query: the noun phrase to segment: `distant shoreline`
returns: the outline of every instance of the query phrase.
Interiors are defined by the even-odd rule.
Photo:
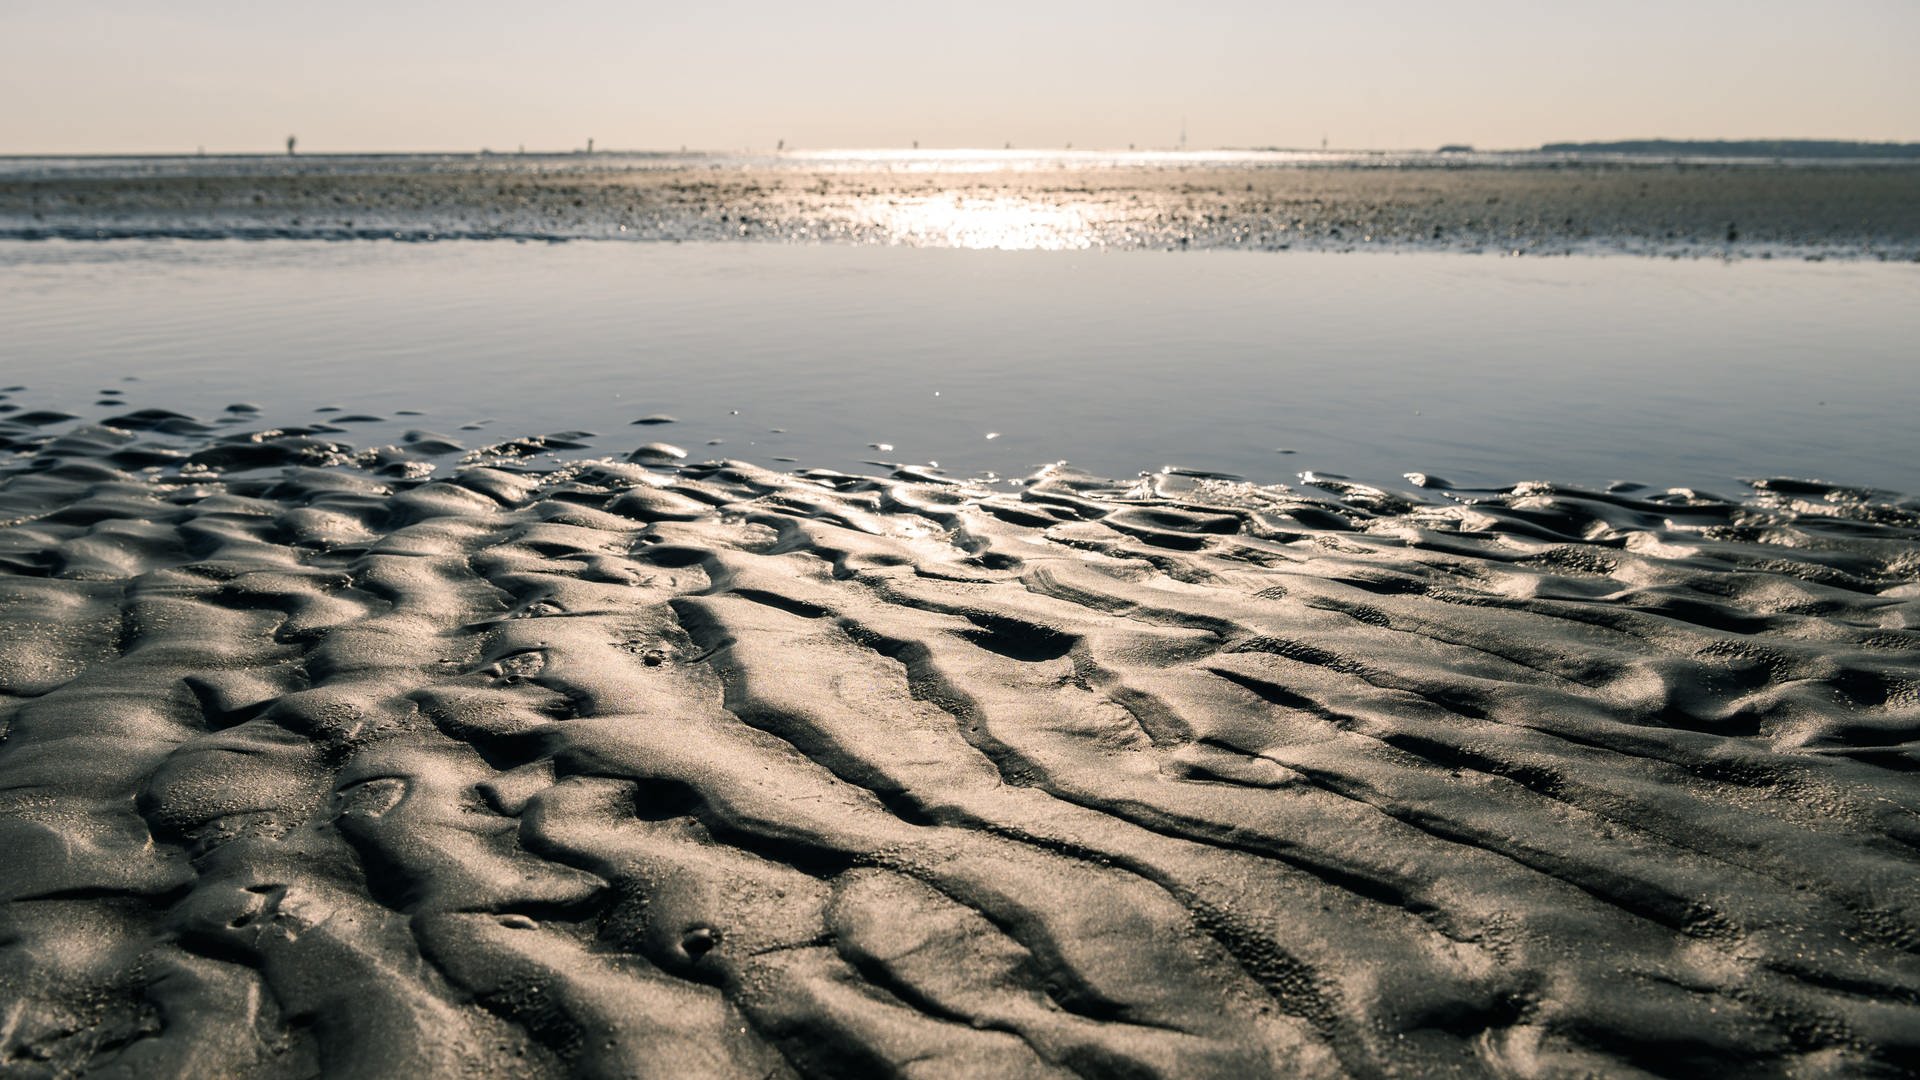
[[[1920,143],[1793,139],[1755,140],[1684,140],[1648,139],[1601,142],[1565,142],[1545,144],[1538,149],[1541,153],[1608,154],[1709,157],[1799,159],[1920,160]]]
[[[1479,148],[1466,144],[1449,144],[1434,148],[1363,149],[1272,146],[1232,147],[1187,150],[1168,147],[1003,148],[981,147],[824,147],[784,150],[658,148],[585,150],[581,148],[498,150],[488,148],[387,151],[304,151],[294,156],[283,151],[0,152],[0,161],[87,161],[268,160],[378,160],[496,158],[512,159],[769,157],[804,160],[821,155],[883,155],[936,158],[955,155],[1043,156],[1072,158],[1111,155],[1176,158],[1242,153],[1341,158],[1432,156],[1440,158],[1469,155],[1510,158],[1537,155],[1771,160],[1920,161],[1920,142],[1884,142],[1807,139],[1715,140],[1638,139],[1634,140],[1551,142],[1532,148]]]

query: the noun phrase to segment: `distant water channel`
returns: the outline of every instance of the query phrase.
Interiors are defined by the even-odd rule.
[[[1061,253],[751,245],[127,241],[0,243],[0,385],[22,385],[8,403],[98,418],[145,406],[212,416],[239,402],[259,406],[248,423],[283,426],[359,415],[338,438],[364,447],[430,429],[474,446],[525,434],[589,430],[591,453],[617,454],[658,439],[703,457],[870,472],[889,463],[937,465],[955,474],[1017,476],[1057,459],[1112,477],[1173,465],[1283,483],[1307,469],[1395,487],[1413,470],[1472,487],[1539,479],[1587,485],[1623,481],[1729,490],[1737,477],[1798,476],[1920,493],[1920,266],[1855,263],[1204,252]],[[634,426],[659,413],[675,423]]]

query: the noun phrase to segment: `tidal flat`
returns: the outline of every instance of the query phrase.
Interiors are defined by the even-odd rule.
[[[1663,1076],[1908,1076],[1920,1063],[1920,370],[1920,234],[1911,168],[1668,163],[1053,161],[962,170],[950,155],[777,162],[651,157],[127,160],[0,164],[0,1074],[24,1077]]]

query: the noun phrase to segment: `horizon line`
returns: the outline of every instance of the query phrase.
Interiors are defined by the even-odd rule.
[[[1746,144],[1796,146],[1822,145],[1905,150],[1920,149],[1920,140],[1807,137],[1711,138],[1638,137],[1610,139],[1554,140],[1532,146],[1480,147],[1465,143],[1399,147],[1219,146],[1207,148],[1168,146],[1001,146],[962,145],[930,147],[889,145],[796,147],[759,147],[535,148],[420,148],[400,150],[316,150],[310,151],[205,149],[117,151],[113,150],[48,150],[0,152],[0,160],[72,158],[129,159],[165,159],[209,157],[270,159],[415,157],[423,156],[503,157],[690,156],[749,154],[778,157],[844,153],[945,154],[1148,154],[1174,156],[1231,153],[1371,154],[1465,152],[1484,154],[1517,154],[1551,152],[1554,147],[1570,148],[1654,144],[1706,146]]]

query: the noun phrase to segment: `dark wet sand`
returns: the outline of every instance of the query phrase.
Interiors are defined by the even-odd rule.
[[[530,468],[531,441],[468,457],[430,440],[364,453],[300,432],[226,438],[187,418],[133,413],[104,428],[16,412],[0,430],[0,1066],[8,1076],[990,1076],[1897,1075],[1920,1066],[1920,505],[1881,495],[1782,482],[1743,498],[1531,488],[1415,502],[1357,487],[1295,492],[1168,475],[1126,485],[1059,473],[1009,495],[907,474],[884,480],[641,458]]]
[[[1920,167],[1636,164],[1567,164],[1553,167],[1247,168],[1193,166],[938,173],[835,169],[568,169],[506,172],[497,159],[475,159],[470,167],[435,173],[397,165],[337,173],[296,161],[279,168],[253,162],[243,171],[143,177],[70,175],[0,179],[0,237],[478,237],[894,243],[929,246],[1216,247],[1358,251],[1371,248],[1547,253],[1606,252],[1683,255],[1920,259]]]

